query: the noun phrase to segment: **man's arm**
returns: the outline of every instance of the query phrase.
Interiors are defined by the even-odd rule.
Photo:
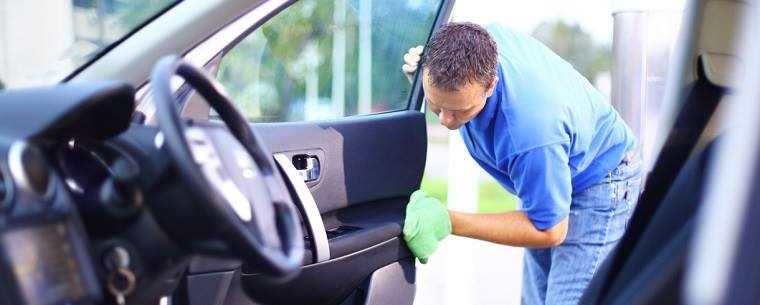
[[[452,226],[452,233],[456,235],[512,246],[539,248],[543,248],[556,246],[562,243],[566,236],[568,225],[568,218],[566,217],[557,224],[546,230],[542,231],[537,229],[523,211],[514,211],[502,213],[486,214],[477,214],[449,211],[450,218]]]

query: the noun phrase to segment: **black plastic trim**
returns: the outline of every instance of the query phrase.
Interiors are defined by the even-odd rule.
[[[420,110],[423,104],[424,94],[421,82],[419,68],[413,79],[413,88],[408,99],[408,110]],[[426,45],[432,37],[433,33],[445,23],[449,18],[456,0],[444,0],[441,4],[434,24],[429,33]],[[424,57],[422,57],[419,66],[420,68]]]
[[[0,104],[3,108],[0,112],[0,135],[17,138],[48,137],[63,139],[78,137],[101,139],[105,139],[125,131],[129,126],[134,105],[134,88],[125,83],[112,81],[92,82],[65,84],[47,87],[9,90],[0,92]]]
[[[370,275],[376,270],[388,265],[412,257],[410,253],[402,239],[397,237],[356,253],[309,266],[303,268],[299,276],[287,283],[277,283],[269,281],[264,276],[248,274],[241,274],[241,284],[249,296],[255,296],[254,300],[267,304],[295,304],[328,305],[338,304],[347,297]]]

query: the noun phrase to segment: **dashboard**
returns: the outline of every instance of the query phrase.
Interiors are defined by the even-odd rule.
[[[115,218],[123,217],[137,213],[142,202],[140,191],[136,184],[139,173],[139,166],[135,160],[119,148],[111,144],[90,140],[80,140],[72,139],[56,145],[53,154],[56,166],[60,173],[66,187],[80,207],[83,213],[102,216],[109,215]]]
[[[0,305],[158,304],[165,296],[175,296],[183,279],[199,254],[224,258],[224,268],[236,268],[246,263],[259,275],[283,279],[298,273],[303,260],[304,244],[299,211],[268,153],[229,102],[220,98],[228,106],[226,120],[222,124],[184,120],[176,114],[170,97],[164,100],[163,118],[158,127],[132,123],[135,89],[128,84],[117,82],[62,83],[53,87],[0,91]],[[209,137],[210,141],[189,136],[193,131]],[[230,122],[245,128],[230,128]]]
[[[3,300],[10,300],[9,304],[59,304],[60,300],[69,300],[74,303],[91,301],[100,297],[100,291],[81,221],[63,184],[43,152],[36,144],[23,141],[14,141],[9,145],[5,155],[7,161],[2,179],[4,203],[0,226],[0,273],[3,277],[0,292]]]
[[[72,139],[60,145],[55,149],[55,162],[61,173],[66,185],[73,195],[79,199],[90,200],[97,200],[97,190],[111,175],[108,162],[112,162],[110,156],[103,153],[102,145],[94,143],[84,143],[84,141]]]
[[[96,263],[99,258],[80,211],[88,211],[93,206],[104,206],[102,199],[114,199],[123,190],[122,181],[114,182],[114,177],[125,178],[136,165],[102,142],[128,129],[134,91],[130,86],[113,81],[91,84],[67,85],[45,88],[0,92],[0,220],[0,304],[28,305],[97,304],[104,298],[101,267]],[[118,170],[111,169],[115,163]],[[80,141],[70,139],[92,139]]]

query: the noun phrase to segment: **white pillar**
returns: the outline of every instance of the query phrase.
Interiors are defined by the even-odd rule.
[[[31,86],[46,82],[59,81],[61,76],[57,75],[54,70],[59,69],[65,71],[69,71],[74,63],[70,61],[61,61],[62,55],[72,44],[74,40],[73,25],[73,10],[71,1],[25,0],[0,0],[0,77],[6,86]]]
[[[346,73],[345,69],[346,53],[346,33],[345,29],[346,17],[346,0],[335,0],[333,13],[334,25],[332,55],[332,91],[331,98],[333,105],[333,114],[337,117],[343,117],[345,113],[345,79]]]
[[[466,148],[458,130],[456,131],[449,131],[449,169],[448,190],[447,199],[449,208],[454,210],[473,213],[477,211],[478,189],[478,165],[472,158]]]
[[[614,20],[613,47],[613,65],[611,89],[611,102],[638,138],[645,171],[649,172],[656,156],[655,146],[660,130],[661,116],[664,112],[662,101],[665,96],[671,55],[674,48],[680,25],[684,0],[613,0],[612,13]]]
[[[460,305],[473,304],[475,299],[474,292],[476,285],[474,257],[473,252],[474,241],[459,237],[451,237],[444,241],[442,247],[446,248],[439,252],[445,256],[446,268],[444,296],[444,305]],[[469,154],[458,131],[449,131],[449,165],[447,202],[449,209],[464,212],[477,212],[478,190],[478,166]]]
[[[254,71],[252,91],[252,97],[250,101],[239,101],[237,102],[250,103],[251,106],[249,111],[254,111],[247,114],[254,117],[259,117],[261,114],[261,100],[262,84],[260,83],[261,75],[261,69],[264,51],[266,47],[267,41],[266,37],[262,33],[261,31],[256,31],[251,35],[254,35],[254,42],[255,46],[253,49],[254,54],[253,57],[254,63],[253,67]]]
[[[359,5],[359,46],[358,83],[358,114],[366,114],[372,112],[372,61],[372,0],[360,0]]]

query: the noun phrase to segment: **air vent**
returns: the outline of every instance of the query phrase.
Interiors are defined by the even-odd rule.
[[[47,196],[51,190],[51,172],[47,164],[45,157],[37,147],[29,145],[25,142],[17,141],[10,146],[8,161],[11,175],[16,185],[27,192],[40,196]]]

